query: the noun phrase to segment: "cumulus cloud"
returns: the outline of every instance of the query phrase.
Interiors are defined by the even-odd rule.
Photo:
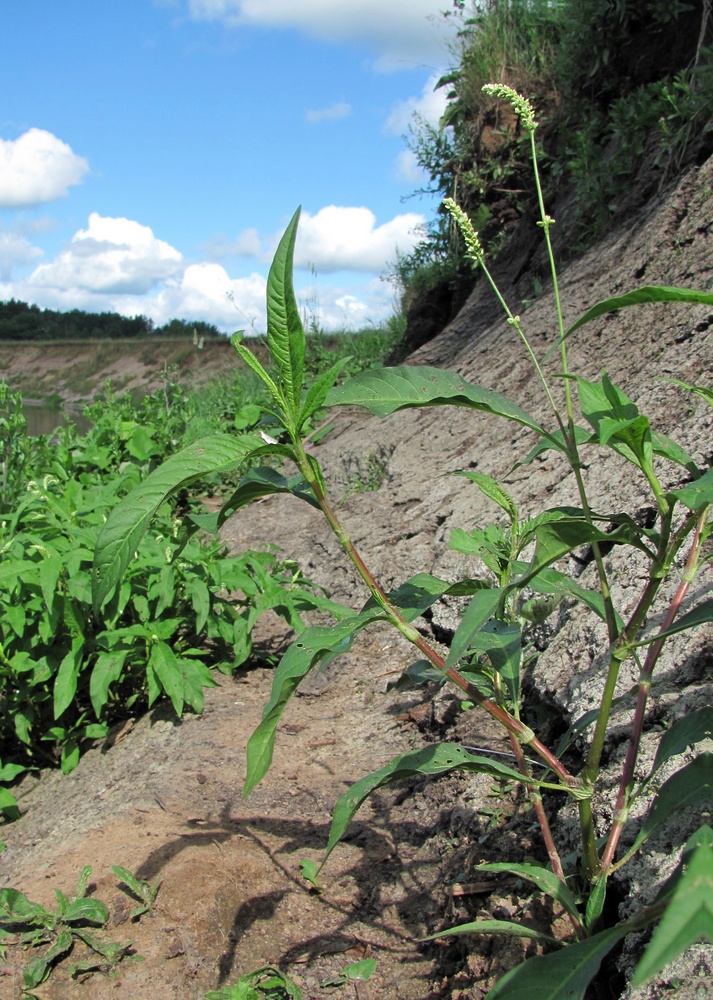
[[[88,162],[73,152],[70,146],[49,132],[38,128],[32,128],[15,140],[0,140],[0,207],[14,208],[34,205],[54,201],[67,195],[69,187],[79,184],[89,168]]]
[[[0,280],[9,281],[15,268],[34,263],[43,256],[43,251],[38,247],[32,244],[21,226],[14,226],[7,229],[0,227]]]
[[[416,116],[431,125],[437,126],[446,108],[448,87],[435,89],[437,83],[444,71],[437,71],[430,76],[424,85],[420,96],[407,99],[396,104],[389,114],[384,126],[385,131],[392,134],[402,135],[406,132]]]
[[[366,207],[343,207],[331,205],[320,209],[314,216],[304,211],[300,221],[295,251],[295,266],[305,268],[313,266],[318,273],[331,273],[339,271],[355,271],[378,274],[395,258],[397,251],[407,253],[419,239],[415,231],[424,221],[423,216],[415,213],[404,213],[377,227],[375,214]]]
[[[418,163],[416,156],[413,151],[407,149],[401,152],[398,156],[396,162],[396,177],[401,180],[411,184],[420,184],[425,182],[428,178],[425,172]]]
[[[53,260],[40,263],[27,277],[9,281],[9,268],[21,263],[34,264],[41,253],[19,229],[0,232],[0,296],[13,297],[45,307],[63,310],[115,311],[123,315],[146,315],[159,326],[173,318],[207,321],[228,333],[240,328],[250,333],[265,332],[266,275],[258,272],[235,278],[217,261],[187,262],[175,248],[157,238],[149,227],[124,218],[107,218],[93,212],[88,223]],[[304,213],[296,250],[297,268],[314,267],[318,275],[316,287],[297,272],[296,285],[301,308],[315,312],[318,323],[326,330],[354,329],[384,320],[393,311],[392,290],[386,282],[349,273],[341,283],[324,283],[321,276],[337,271],[365,272],[372,276],[380,273],[395,256],[396,247],[407,249],[418,236],[413,232],[423,220],[421,216],[405,213],[378,227],[374,214],[367,209],[330,206],[313,215]],[[258,250],[261,265],[270,260],[280,233],[265,241],[250,229],[227,247]]]
[[[321,274],[349,271],[380,275],[386,266],[395,259],[397,251],[407,253],[421,238],[419,234],[425,221],[424,216],[416,213],[403,213],[378,226],[374,213],[366,207],[348,207],[331,205],[323,208],[313,215],[306,211],[302,212],[297,237],[294,260],[296,269],[313,269]],[[263,240],[255,229],[247,229],[233,241],[221,235],[213,238],[203,247],[210,258],[216,261],[232,256],[252,256],[264,264],[270,264],[283,230]]]
[[[311,109],[307,111],[305,117],[307,122],[311,124],[327,121],[341,120],[350,116],[352,109],[351,105],[345,102],[338,102],[328,107],[320,109]]]
[[[203,244],[203,251],[211,261],[219,261],[229,257],[244,257],[261,258],[264,252],[258,230],[253,227],[242,232],[235,240],[231,241],[223,234],[216,234]]]
[[[446,40],[456,27],[442,17],[443,0],[368,0],[351,0],[347,3],[339,3],[333,0],[205,0],[188,0],[190,12],[195,19],[219,20],[230,26],[255,25],[298,29],[309,35],[331,42],[343,42],[364,44],[377,53],[376,69],[389,71],[421,64],[442,63],[447,50]]]
[[[124,218],[109,218],[91,213],[88,228],[77,232],[66,249],[50,262],[39,266],[28,280],[35,286],[65,291],[73,289],[78,292],[144,294],[161,281],[176,273],[182,266],[182,255],[167,243],[156,238],[150,228]]]

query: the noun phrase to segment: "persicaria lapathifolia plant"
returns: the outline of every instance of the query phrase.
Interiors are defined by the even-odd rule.
[[[506,396],[469,382],[449,371],[411,366],[365,371],[336,387],[341,361],[305,386],[305,337],[292,285],[292,264],[299,210],[285,231],[270,271],[267,290],[268,344],[275,366],[271,375],[237,334],[232,341],[239,356],[263,381],[271,397],[270,416],[283,427],[283,443],[268,443],[249,435],[235,440],[218,434],[170,459],[113,510],[95,549],[94,598],[97,615],[116,587],[142,530],[160,503],[200,476],[269,456],[297,469],[288,476],[268,466],[252,467],[215,517],[192,519],[191,526],[219,528],[226,519],[255,498],[286,491],[320,509],[370,593],[361,611],[330,603],[333,625],[307,628],[289,648],[276,670],[271,697],[249,742],[245,795],[255,787],[270,767],[277,727],[288,700],[311,669],[348,651],[356,634],[375,621],[391,623],[478,710],[486,712],[508,732],[516,767],[447,743],[407,752],[354,784],[336,803],[325,861],[363,801],[377,788],[406,776],[440,774],[460,769],[525,784],[549,855],[549,865],[496,863],[480,867],[515,874],[555,899],[569,917],[570,932],[555,951],[532,959],[508,973],[490,993],[491,1000],[581,998],[604,957],[625,935],[659,923],[633,978],[638,985],[703,935],[713,941],[713,832],[704,822],[686,844],[674,876],[662,887],[657,901],[621,923],[605,924],[604,907],[608,876],[627,862],[676,809],[711,798],[713,755],[703,752],[673,773],[657,791],[630,847],[622,854],[617,851],[632,801],[646,791],[661,766],[711,733],[713,709],[707,707],[678,721],[661,738],[651,774],[637,786],[634,775],[652,675],[663,646],[673,634],[713,621],[713,600],[704,601],[680,616],[681,603],[702,562],[711,524],[707,516],[713,496],[713,470],[701,472],[685,449],[651,427],[648,419],[606,375],[594,383],[568,371],[567,338],[599,315],[643,303],[682,302],[713,304],[713,293],[666,287],[646,287],[598,303],[567,329],[563,321],[549,233],[553,221],[545,211],[537,170],[536,123],[530,103],[507,87],[491,86],[490,92],[511,102],[530,137],[543,233],[551,266],[562,373],[562,400],[549,384],[518,317],[510,311],[492,279],[478,237],[466,215],[452,202],[447,203],[475,266],[483,270],[522,341],[553,414],[549,429]],[[523,520],[513,500],[490,476],[465,473],[506,515],[510,527],[472,533],[470,553],[477,553],[494,575],[494,583],[464,579],[455,584],[421,573],[388,594],[379,585],[350,538],[327,492],[318,459],[302,444],[310,420],[324,406],[357,404],[382,417],[411,406],[456,406],[479,410],[528,427],[538,438],[524,463],[551,448],[565,456],[578,485],[579,507],[554,507]],[[582,768],[574,774],[522,719],[522,596],[526,588],[538,595],[567,596],[581,602],[607,624],[607,664],[598,709],[588,718],[576,721],[564,743],[594,727]],[[590,444],[609,447],[637,468],[652,494],[657,523],[645,528],[624,512],[605,515],[591,509],[579,453]],[[593,806],[620,666],[631,658],[638,669],[636,704],[614,817],[605,844],[596,839]],[[632,613],[625,617],[615,606],[601,545],[632,546],[648,560],[648,576]],[[412,623],[445,594],[471,597],[446,657],[441,657]],[[543,789],[570,798],[578,808],[582,850],[574,867],[567,867],[559,852],[542,798]],[[588,591],[554,565],[582,544],[593,548],[599,589]],[[651,637],[642,630],[663,584],[675,570],[675,559],[687,550],[685,569],[659,632]],[[476,921],[444,933],[506,933],[537,938],[538,933],[515,923]],[[656,475],[655,458],[681,467],[690,481],[681,488],[666,492]],[[575,396],[586,427],[575,417]],[[546,766],[533,775],[534,758]],[[306,877],[317,877],[305,862]],[[706,395],[705,387],[685,387]]]

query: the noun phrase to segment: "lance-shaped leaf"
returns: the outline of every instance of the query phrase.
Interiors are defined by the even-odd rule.
[[[587,589],[580,586],[577,582],[567,575],[551,567],[547,567],[538,572],[534,577],[530,578],[528,585],[533,591],[542,594],[564,595],[574,597],[597,614],[602,620],[606,622],[606,614],[604,601],[600,592]],[[519,572],[524,573],[528,568],[527,564],[518,562],[514,568]],[[619,614],[615,610],[615,618],[619,629],[623,628],[623,622]]]
[[[659,743],[650,776],[654,774],[658,768],[672,757],[684,753],[689,747],[694,747],[703,740],[713,735],[713,708],[706,706],[679,719],[664,734]]]
[[[632,984],[636,988],[659,972],[671,961],[696,942],[703,939],[713,945],[713,844],[710,831],[707,827],[699,845],[692,854],[648,946],[635,972]]]
[[[532,561],[524,577],[519,579],[515,585],[521,587],[544,568],[554,562],[579,546],[596,542],[600,543],[629,544],[648,553],[648,549],[640,539],[638,528],[628,524],[621,524],[608,534],[583,519],[566,517],[555,521],[543,524],[536,530],[536,547]]]
[[[274,678],[271,697],[263,712],[263,719],[249,740],[247,751],[248,763],[243,795],[247,796],[269,769],[273,753],[277,726],[286,705],[299,684],[309,671],[320,664],[324,665],[336,656],[348,651],[355,635],[372,622],[385,619],[385,612],[373,599],[369,599],[359,614],[348,616],[334,626],[309,628],[290,646],[278,667]],[[407,621],[413,621],[437,600],[442,594],[461,589],[461,584],[452,585],[428,574],[419,574],[388,595],[391,603]]]
[[[487,1000],[583,1000],[588,986],[598,971],[602,961],[620,939],[632,930],[625,925],[618,925],[554,953],[529,959],[506,974],[488,994]]]
[[[467,934],[477,934],[498,935],[544,941],[550,944],[560,945],[559,941],[551,936],[531,928],[509,921],[491,919],[471,922],[440,931],[426,937],[420,940],[426,941],[438,939],[443,937]]]
[[[271,353],[279,368],[288,403],[294,420],[299,418],[305,350],[305,336],[293,288],[292,274],[294,250],[300,213],[298,208],[281,239],[268,275],[267,288],[267,303],[268,345]]]
[[[158,507],[177,491],[208,474],[229,470],[240,464],[251,451],[262,444],[260,439],[250,435],[235,437],[223,434],[216,434],[195,443],[172,456],[150,475],[112,510],[98,538],[95,551],[92,579],[92,595],[95,614],[99,615],[103,604],[117,585]]]
[[[231,343],[241,360],[258,376],[268,389],[280,414],[284,412],[287,402],[280,389],[262,365],[258,358],[243,344],[243,330],[234,334],[231,338]]]
[[[306,675],[329,655],[340,654],[348,651],[355,635],[369,624],[384,617],[384,612],[380,608],[352,616],[330,627],[314,627],[306,629],[288,649],[277,668],[273,681],[271,696],[263,711],[262,719],[247,743],[247,765],[243,793],[246,798],[268,771],[272,760],[277,726],[288,701]]]
[[[691,510],[696,511],[707,504],[713,503],[713,468],[710,468],[704,475],[680,489],[672,491],[674,496],[678,498],[681,502]]]
[[[481,864],[477,866],[477,871],[498,872],[507,873],[527,880],[534,883],[541,891],[558,901],[569,913],[577,919],[581,916],[578,910],[575,898],[566,884],[550,870],[539,865],[528,863],[516,863],[498,862]]]
[[[713,621],[713,598],[703,602],[686,614],[675,620],[672,625],[667,628],[638,641],[636,646],[643,646],[689,629],[695,628],[703,624]]]
[[[347,357],[341,359],[316,379],[308,391],[298,421],[298,432],[305,423],[318,409],[324,405],[328,392],[332,387],[343,367],[352,358]]]
[[[321,867],[325,864],[331,852],[343,835],[356,812],[372,792],[389,783],[409,777],[439,775],[459,769],[482,773],[498,779],[522,781],[522,775],[517,771],[492,759],[472,754],[460,746],[449,744],[436,744],[400,755],[381,768],[357,781],[340,798],[335,807],[327,847]]]
[[[468,382],[455,373],[425,366],[405,366],[364,371],[329,391],[325,405],[360,405],[379,416],[385,416],[399,410],[411,407],[457,405],[501,416],[525,426],[550,440],[552,447],[563,451],[561,442],[539,425],[527,412],[503,395]]]
[[[504,592],[502,588],[494,588],[477,592],[466,609],[452,640],[446,663],[448,667],[454,666],[470,647],[474,636],[494,614],[500,600]]]
[[[502,489],[494,479],[486,474],[466,470],[458,473],[474,482],[479,488],[483,494],[492,500],[502,508],[507,514],[512,524],[516,526],[518,521],[518,512],[516,504],[506,491]]]
[[[604,314],[632,306],[650,303],[679,302],[713,305],[713,293],[668,286],[645,286],[622,296],[614,297],[602,301],[594,305],[565,332],[563,339],[568,337],[582,326]]]
[[[669,816],[689,805],[695,805],[701,808],[706,804],[713,804],[713,753],[706,752],[697,756],[694,760],[672,775],[662,786],[655,797],[642,826],[633,844],[618,864],[619,866],[636,852],[658,826],[667,820]]]
[[[224,504],[219,512],[206,515],[188,515],[187,519],[201,529],[214,533],[218,531],[225,521],[240,509],[259,499],[278,493],[288,493],[319,509],[319,505],[309,485],[300,474],[286,477],[270,466],[252,468],[240,482],[237,488]]]
[[[521,632],[519,625],[506,623],[492,618],[470,640],[470,650],[487,654],[493,669],[499,672],[505,682],[513,705],[518,705],[520,696]]]

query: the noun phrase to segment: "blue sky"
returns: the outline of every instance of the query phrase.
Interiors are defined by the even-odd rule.
[[[393,308],[393,289],[381,279],[398,248],[405,253],[418,237],[417,226],[434,208],[431,199],[402,200],[423,182],[402,138],[415,111],[435,123],[443,109],[444,93],[432,87],[451,60],[447,43],[455,25],[441,16],[450,0],[129,0],[118,3],[62,0],[2,0],[3,54],[0,72],[0,299],[17,298],[53,308],[144,314],[160,324],[173,317],[211,321],[223,329],[264,330],[265,277],[277,239],[298,204],[304,206],[294,273],[298,293],[326,328],[354,328],[383,319]]]

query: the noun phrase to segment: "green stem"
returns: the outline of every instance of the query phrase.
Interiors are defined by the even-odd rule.
[[[582,783],[570,773],[558,759],[536,736],[533,731],[493,701],[485,697],[453,667],[448,667],[444,659],[430,645],[412,624],[405,619],[392,604],[369,570],[331,506],[299,439],[292,439],[301,472],[310,485],[321,508],[332,530],[375,600],[384,611],[388,619],[406,639],[419,649],[430,662],[465,693],[468,698],[483,709],[501,724],[522,744],[530,746],[560,779],[565,787],[579,797]]]
[[[659,639],[651,645],[640,672],[637,700],[629,745],[620,783],[614,813],[614,823],[602,859],[602,867],[605,872],[611,867],[618,843],[627,817],[629,788],[632,782],[642,734],[647,701],[654,669],[666,639]],[[669,628],[675,619],[688,589],[696,574],[700,552],[702,532],[707,514],[707,507],[699,517],[691,547],[681,581],[662,624],[661,632]]]

